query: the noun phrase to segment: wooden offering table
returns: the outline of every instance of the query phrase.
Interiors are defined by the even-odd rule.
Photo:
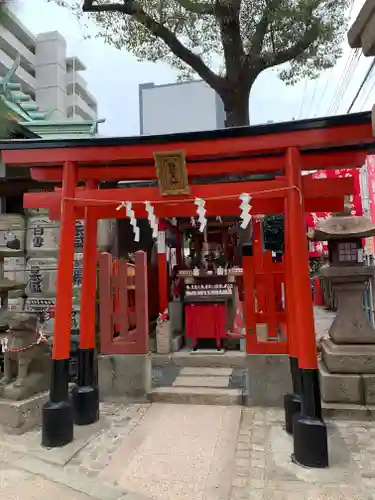
[[[177,276],[184,281],[183,292],[183,299],[185,307],[185,336],[193,340],[193,347],[195,351],[198,346],[199,339],[215,339],[216,343],[217,349],[221,349],[223,339],[226,338],[228,329],[228,316],[234,295],[236,276],[242,275],[242,269],[229,270],[205,271],[196,269],[194,270],[181,270]]]

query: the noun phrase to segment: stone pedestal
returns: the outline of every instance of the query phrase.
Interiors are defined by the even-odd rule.
[[[49,394],[45,392],[20,401],[15,401],[3,399],[0,399],[0,424],[3,430],[8,434],[22,434],[29,431],[38,426],[40,426],[42,419],[42,408],[49,398]]]
[[[157,324],[156,328],[156,332],[157,354],[167,354],[171,353],[171,346],[172,334],[171,321],[166,321],[160,324]]]
[[[183,321],[183,310],[184,304],[180,300],[176,299],[169,303],[169,317],[171,333],[170,348],[170,352],[177,352],[181,349],[183,338],[183,332],[184,328]]]
[[[289,365],[289,359],[287,355],[247,355],[246,360],[246,396],[245,400],[247,406],[276,407],[284,407],[284,394],[292,392],[292,386]]]
[[[174,335],[183,333],[183,303],[179,300],[174,300],[169,303],[169,315],[171,326],[172,332]]]
[[[337,313],[329,331],[329,338],[321,340],[321,359],[319,364],[320,380],[322,398],[326,403],[368,405],[375,405],[375,330],[368,320],[362,305],[362,300],[366,282],[374,273],[374,269],[369,267],[330,267],[321,270],[321,275],[330,279],[337,302]]]
[[[98,370],[99,394],[100,400],[104,400],[120,398],[125,398],[131,400],[146,400],[151,391],[151,384],[152,380],[151,373],[151,354],[139,354],[135,355],[125,354],[123,355],[102,355],[98,357]]]

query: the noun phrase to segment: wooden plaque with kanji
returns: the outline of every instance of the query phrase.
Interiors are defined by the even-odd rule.
[[[162,195],[166,196],[181,195],[185,195],[190,193],[185,156],[185,152],[181,150],[182,151],[175,151],[154,153],[155,165],[156,167],[160,190]]]

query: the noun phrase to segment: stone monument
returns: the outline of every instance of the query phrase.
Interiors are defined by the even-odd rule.
[[[375,268],[363,264],[362,238],[375,236],[375,226],[365,217],[340,215],[320,222],[308,237],[314,241],[328,241],[329,266],[320,269],[320,276],[330,280],[337,304],[337,313],[328,333],[328,338],[323,339],[321,343],[321,358],[319,362],[320,379],[322,399],[327,403],[352,404],[366,406],[375,404],[375,330],[368,319],[363,306],[363,298],[367,283],[375,276]]]
[[[172,331],[171,322],[170,323],[168,308],[163,312],[165,313],[160,313],[157,322],[156,328],[156,332],[157,354],[170,354],[171,350],[172,335]]]
[[[22,433],[40,423],[41,415],[41,407],[47,396],[43,393],[49,388],[50,364],[50,355],[49,348],[40,334],[38,327],[38,318],[36,313],[22,311],[12,312],[8,310],[8,304],[9,292],[25,289],[25,283],[20,283],[5,277],[0,277],[0,296],[1,300],[0,319],[0,331],[3,356],[3,364],[4,372],[0,382],[0,423],[7,432]],[[13,250],[9,248],[0,248],[0,266],[3,275],[3,268],[4,258],[9,257]]]

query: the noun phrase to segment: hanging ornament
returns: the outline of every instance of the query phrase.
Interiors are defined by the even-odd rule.
[[[315,228],[316,227],[319,221],[319,218],[318,218],[316,213],[314,212],[311,213],[311,215],[313,220],[313,224]]]
[[[199,230],[203,234],[207,224],[206,214],[205,203],[204,199],[196,198],[194,202],[197,207],[197,209],[198,221],[200,225]]]
[[[196,227],[196,224],[195,217],[191,217],[190,220],[191,225],[192,227]]]
[[[241,229],[246,229],[250,222],[252,217],[250,213],[252,207],[250,206],[251,197],[250,195],[246,193],[242,193],[239,198],[240,198],[241,202],[240,206],[241,212],[240,217],[242,221],[240,225]]]
[[[222,223],[222,218],[219,216],[217,216],[216,219],[221,225]]]
[[[135,217],[135,213],[133,209],[132,208],[132,203],[130,202],[126,202],[125,204],[127,217],[130,219],[130,223],[133,228],[134,236],[134,240],[135,242],[139,242],[140,238],[140,230],[138,226],[137,225],[137,221]]]
[[[121,202],[121,203],[116,209],[116,211],[119,211],[126,206],[125,202]]]
[[[157,239],[158,235],[158,220],[154,213],[154,208],[149,201],[145,201],[145,204],[146,210],[148,214],[148,218],[149,224],[152,230],[153,238]]]

